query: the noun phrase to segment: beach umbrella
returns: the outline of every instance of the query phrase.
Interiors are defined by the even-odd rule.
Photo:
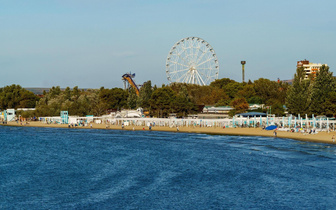
[[[262,125],[262,116],[260,114],[260,123],[259,127],[263,126]]]
[[[288,118],[288,125],[290,129],[291,123],[291,116],[292,118],[291,114]]]
[[[313,128],[316,128],[316,121],[313,115]]]
[[[267,130],[273,130],[277,129],[277,126],[275,125],[270,125],[272,126],[268,126],[264,129]]]
[[[269,124],[268,120],[268,116],[266,116],[266,123],[267,127]]]
[[[327,117],[327,129],[329,133],[329,119]]]

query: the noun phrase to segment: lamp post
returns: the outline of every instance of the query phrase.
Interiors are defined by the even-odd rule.
[[[241,61],[242,67],[242,81],[244,84],[245,80],[244,82],[245,76],[245,71],[244,67],[246,63],[246,61]]]

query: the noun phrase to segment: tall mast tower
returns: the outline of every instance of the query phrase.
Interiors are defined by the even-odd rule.
[[[244,84],[245,80],[245,67],[244,69],[246,62],[247,61],[241,61],[242,67],[242,81]]]

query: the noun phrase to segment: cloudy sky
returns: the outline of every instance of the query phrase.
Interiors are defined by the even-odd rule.
[[[246,79],[256,80],[261,77],[273,80],[280,79],[291,79],[295,72],[296,61],[304,59],[319,63],[328,63],[332,72],[336,72],[336,1],[329,0],[179,0],[23,0],[0,0],[0,86],[19,84],[24,87],[49,87],[58,85],[62,87],[98,88],[102,86],[108,88],[124,86],[120,77],[127,72],[137,73],[135,79],[138,85],[150,79],[154,85],[168,84],[165,72],[165,64],[168,53],[173,45],[182,38],[193,36],[200,37],[210,43],[217,55],[220,67],[219,78],[227,77],[241,82],[241,60],[246,60]]]

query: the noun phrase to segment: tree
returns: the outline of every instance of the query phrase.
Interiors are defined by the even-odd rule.
[[[61,92],[60,86],[56,86],[55,88],[54,86],[49,90],[49,94],[52,98],[59,95]]]
[[[243,88],[243,89],[238,91],[237,94],[239,97],[243,97],[248,100],[249,99],[253,97],[255,97],[256,94],[253,83],[249,84],[250,83],[246,84]]]
[[[254,82],[254,89],[257,96],[259,96],[262,101],[262,103],[266,103],[268,99],[278,99],[279,101],[283,100],[279,98],[279,91],[280,87],[278,83],[275,81],[270,81],[269,79],[261,78],[255,81]]]
[[[141,88],[140,87],[139,96],[137,99],[137,106],[147,109],[150,107],[149,101],[153,92],[152,87],[150,79],[149,81],[145,82]]]
[[[280,103],[276,100],[273,101],[269,103],[271,103],[270,109],[270,113],[275,115],[279,117],[279,116],[283,116],[284,115],[284,111],[285,111],[282,103]]]
[[[236,98],[233,100],[232,101],[230,105],[234,108],[236,112],[241,113],[246,112],[247,109],[248,111],[249,105],[246,100],[245,98]]]
[[[101,105],[97,108],[99,101],[98,90],[89,89],[85,91],[80,91],[76,85],[71,91],[68,86],[63,92],[62,90],[58,91],[58,88],[53,88],[41,98],[39,102],[36,107],[36,111],[35,113],[39,116],[59,116],[61,110],[62,111],[67,110],[70,115],[74,115],[83,116],[90,114],[90,115],[99,113],[99,115],[105,113],[107,108],[100,108],[104,106]],[[97,109],[100,109],[98,112],[97,113]]]
[[[237,95],[238,91],[242,90],[246,84],[247,83],[240,83],[233,80],[227,78],[223,78],[223,79],[216,80],[210,84],[210,87],[215,87],[224,90],[224,92],[228,95],[230,99],[237,97]]]
[[[64,89],[64,96],[66,100],[70,100],[71,98],[71,91],[69,87],[66,87],[65,91]]]
[[[109,89],[101,88],[99,92],[99,100],[107,104],[109,109],[120,109],[127,106],[127,104],[128,92],[120,88],[115,88]]]
[[[335,81],[332,75],[332,72],[329,71],[329,67],[324,65],[323,64],[314,81],[314,84],[312,88],[311,98],[311,102],[310,111],[315,114],[334,115],[331,113],[335,113],[334,106],[332,103],[333,97],[330,100],[330,96],[333,96],[333,94],[336,90],[336,86]]]
[[[127,100],[127,104],[130,109],[134,109],[137,108],[137,101],[138,97],[134,89],[135,88],[131,88],[129,92]]]
[[[3,109],[14,108],[33,108],[36,106],[36,102],[40,99],[33,93],[23,88],[19,85],[14,85],[14,84],[10,86],[5,86],[4,88],[0,88],[0,109],[5,110]]]
[[[75,86],[71,92],[71,96],[74,100],[78,99],[79,95],[80,97],[80,92],[81,92],[78,88],[78,86]]]
[[[296,69],[298,70],[294,76],[294,79],[292,84],[289,88],[286,99],[286,104],[289,113],[297,115],[298,114],[304,114],[308,113],[310,104],[310,92],[311,80],[305,80],[305,74],[303,66]]]
[[[325,115],[329,117],[334,116],[336,115],[336,92],[330,92],[328,95],[328,97],[325,104],[326,109],[325,111]]]
[[[177,111],[173,109],[176,108],[173,106],[176,98],[176,93],[169,87],[162,87],[154,91],[149,102],[151,107],[151,111],[154,116],[162,117],[166,117],[171,113]]]

